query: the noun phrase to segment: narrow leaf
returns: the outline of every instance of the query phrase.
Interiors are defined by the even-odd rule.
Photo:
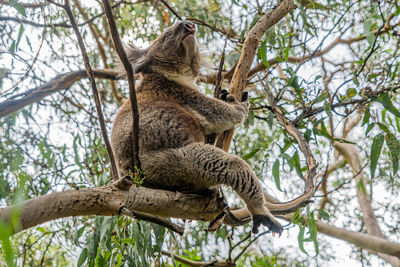
[[[245,160],[252,158],[256,153],[260,151],[260,149],[258,148],[251,151],[251,152],[243,156],[242,158]]]
[[[87,248],[84,248],[81,253],[78,259],[77,266],[83,266],[83,264],[87,258],[87,252],[88,252]]]
[[[295,164],[295,168],[298,175],[302,178],[303,178],[303,176],[300,163],[299,155],[297,151],[296,151],[293,156],[293,157]]]
[[[387,145],[388,146],[390,151],[393,168],[393,175],[396,174],[399,168],[400,147],[400,143],[399,142],[394,135],[390,133],[385,136],[386,141]]]
[[[303,253],[305,253],[307,256],[308,254],[304,248],[304,239],[305,227],[301,225],[299,225],[300,230],[298,235],[298,239],[299,247]]]
[[[282,191],[280,185],[280,174],[279,172],[280,162],[278,158],[274,163],[273,166],[272,171],[274,178],[276,186],[279,191]]]
[[[370,160],[370,166],[371,178],[374,178],[376,168],[378,160],[380,155],[384,140],[384,134],[382,133],[380,133],[373,138],[373,142],[371,147]]]
[[[390,112],[394,115],[398,117],[400,117],[400,111],[396,109],[393,105],[389,95],[386,93],[384,93],[378,98],[375,99],[380,103]]]

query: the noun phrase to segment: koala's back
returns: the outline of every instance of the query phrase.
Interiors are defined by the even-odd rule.
[[[139,113],[139,140],[140,154],[163,149],[182,147],[194,142],[204,142],[204,134],[198,121],[185,106],[184,100],[182,95],[186,95],[188,89],[173,83],[166,85],[166,79],[156,75],[151,75],[149,79],[144,80],[141,85],[137,87],[137,93]],[[114,123],[112,134],[112,141],[115,152],[122,159],[121,154],[130,159],[132,154],[131,142],[132,125],[131,100],[127,100],[118,114]]]

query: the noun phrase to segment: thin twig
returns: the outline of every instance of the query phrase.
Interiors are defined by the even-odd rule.
[[[140,212],[130,210],[124,207],[121,210],[121,214],[124,215],[128,216],[133,217],[140,220],[146,221],[157,224],[170,230],[182,236],[184,232],[184,227],[182,227],[178,225],[173,223],[166,219],[152,215]]]
[[[182,17],[166,2],[168,1],[163,0],[159,0],[176,16],[179,20],[182,20]]]
[[[119,36],[118,31],[114,17],[112,13],[112,9],[110,4],[108,0],[102,0],[103,4],[106,14],[107,19],[114,44],[117,52],[126,72],[128,81],[132,115],[133,117],[132,142],[133,161],[133,165],[140,170],[141,166],[139,156],[139,115],[136,94],[135,90],[134,71],[132,66],[126,54]],[[136,169],[131,171],[133,171],[139,174]]]
[[[245,248],[235,257],[234,262],[236,262],[241,256],[251,245],[253,243],[260,237],[266,234],[272,232],[268,230],[269,231],[265,231],[256,236],[254,239],[249,242],[249,244],[247,244]]]
[[[65,4],[62,6],[66,12],[71,22],[74,31],[77,37],[79,45],[84,61],[86,69],[87,74],[89,78],[93,92],[95,103],[96,109],[98,114],[101,131],[107,151],[110,160],[111,168],[111,174],[114,180],[118,180],[118,174],[114,156],[112,151],[110,142],[107,134],[107,130],[105,125],[104,118],[96,84],[95,82],[94,75],[93,71],[91,67],[84,42],[75,20],[73,16],[72,11],[69,4],[69,0],[65,0]]]

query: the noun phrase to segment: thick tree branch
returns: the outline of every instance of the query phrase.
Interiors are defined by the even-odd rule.
[[[9,223],[10,215],[15,212],[19,218],[19,223],[12,231],[15,233],[42,223],[54,220],[59,218],[63,218],[72,216],[95,215],[112,216],[120,214],[120,210],[124,205],[128,192],[119,190],[115,187],[103,187],[101,188],[95,188],[74,190],[54,193],[25,201],[19,204],[7,207],[0,208],[0,221]]]
[[[257,50],[259,42],[264,32],[278,22],[292,10],[295,8],[293,0],[283,0],[272,11],[262,16],[248,33],[244,43],[239,61],[236,67],[228,90],[238,99],[246,86],[246,83],[250,68]],[[224,141],[220,141],[217,143],[223,143],[223,150],[228,151],[233,135],[234,129],[231,129],[220,137]]]
[[[114,216],[125,214],[133,217],[144,214],[144,219],[151,215],[208,221],[212,221],[222,210],[224,206],[221,201],[217,201],[211,196],[205,196],[160,190],[149,189],[142,187],[138,188],[134,186],[128,191],[119,190],[114,185],[98,188],[90,188],[54,193],[25,201],[17,205],[0,208],[0,221],[8,223],[11,213],[15,212],[20,217],[20,224],[13,229],[14,233],[42,223],[61,218],[73,216],[92,215]],[[317,222],[318,231],[336,238],[347,241],[360,247],[375,252],[400,257],[400,244],[366,234],[348,231],[322,222]],[[292,220],[290,215],[280,216],[287,220]],[[239,215],[239,211],[232,211],[235,215]],[[272,214],[277,214],[272,208]],[[251,221],[246,219],[243,223]]]
[[[132,186],[128,191],[119,189],[117,186],[118,181],[113,184],[108,186],[97,188],[87,188],[53,193],[28,200],[16,205],[0,208],[0,220],[8,224],[11,212],[16,212],[21,223],[12,231],[15,233],[42,223],[61,218],[73,216],[94,215],[112,216],[124,214],[146,220],[151,217],[159,222],[160,218],[153,217],[158,216],[169,218],[178,218],[203,221],[213,221],[223,210],[226,207],[221,198],[217,198],[213,195],[208,196],[152,189],[141,187]],[[231,212],[236,216],[240,217],[241,222],[239,223],[228,216],[225,219],[224,223],[235,226],[248,223],[250,218],[246,209],[239,209]],[[275,203],[268,206],[273,214],[286,214],[295,210],[286,210],[286,203]]]

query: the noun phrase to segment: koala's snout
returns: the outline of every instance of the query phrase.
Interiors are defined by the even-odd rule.
[[[196,25],[188,21],[183,21],[182,23],[184,27],[189,33],[190,34],[194,34],[196,31]]]

